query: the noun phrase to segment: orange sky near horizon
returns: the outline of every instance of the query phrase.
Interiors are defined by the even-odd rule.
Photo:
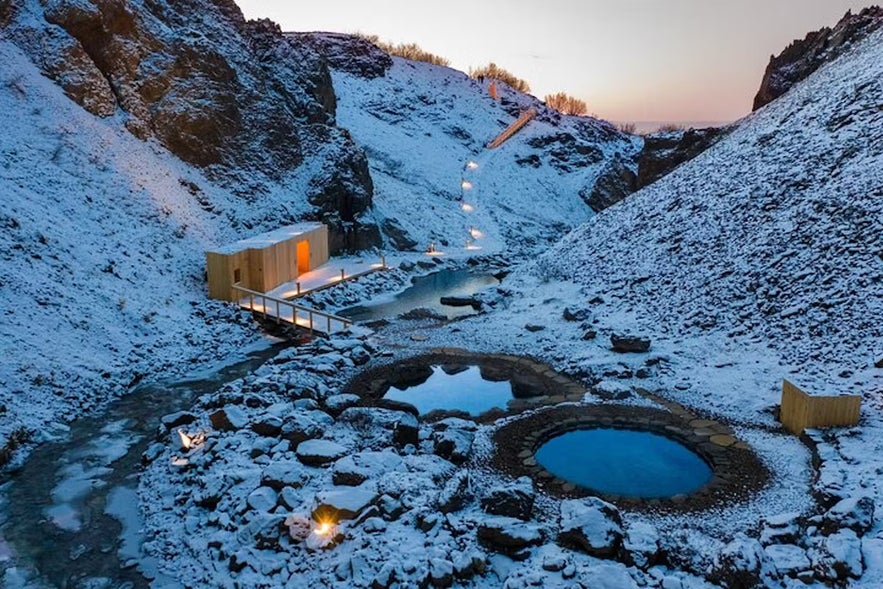
[[[849,8],[856,12],[873,0],[547,0],[541,4],[525,0],[448,0],[444,2],[404,0],[324,0],[304,3],[287,0],[236,0],[248,18],[271,18],[287,31],[370,32],[392,42],[415,42],[429,51],[448,58],[458,70],[494,62],[528,81],[538,98],[561,90],[586,100],[592,113],[611,121],[729,122],[748,114],[770,55],[780,53],[790,41],[820,27],[833,25]]]

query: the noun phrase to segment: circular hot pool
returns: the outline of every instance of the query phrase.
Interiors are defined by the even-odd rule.
[[[572,430],[552,437],[539,446],[535,454],[536,462],[556,477],[582,488],[604,494],[643,499],[662,498],[691,494],[706,485],[712,479],[712,469],[700,456],[672,438],[647,431],[612,428],[593,428]]]

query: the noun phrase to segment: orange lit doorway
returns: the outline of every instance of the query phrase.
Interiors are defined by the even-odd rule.
[[[304,240],[297,243],[297,270],[299,275],[310,271],[310,248],[308,240]]]

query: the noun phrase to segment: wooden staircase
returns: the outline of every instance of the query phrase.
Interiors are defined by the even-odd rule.
[[[494,149],[499,147],[520,130],[538,114],[536,108],[531,108],[519,115],[519,118],[508,127],[499,135],[494,140],[487,144],[487,149]]]

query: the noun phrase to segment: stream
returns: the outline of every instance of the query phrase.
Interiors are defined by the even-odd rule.
[[[142,384],[110,404],[99,416],[82,418],[73,422],[63,437],[37,446],[20,469],[6,476],[0,491],[0,587],[116,588],[181,587],[176,581],[161,574],[156,563],[143,552],[142,522],[138,507],[137,489],[142,453],[155,438],[162,416],[190,408],[197,397],[215,391],[224,384],[249,374],[290,344],[286,342],[263,346],[218,367],[181,379]]]
[[[418,308],[426,308],[445,316],[449,319],[475,314],[475,310],[469,306],[453,307],[440,304],[440,298],[448,296],[467,297],[475,294],[482,289],[500,283],[498,279],[488,273],[473,272],[465,269],[447,269],[414,278],[411,286],[393,297],[384,297],[368,304],[351,307],[338,312],[342,316],[357,321],[369,321],[394,317]]]

